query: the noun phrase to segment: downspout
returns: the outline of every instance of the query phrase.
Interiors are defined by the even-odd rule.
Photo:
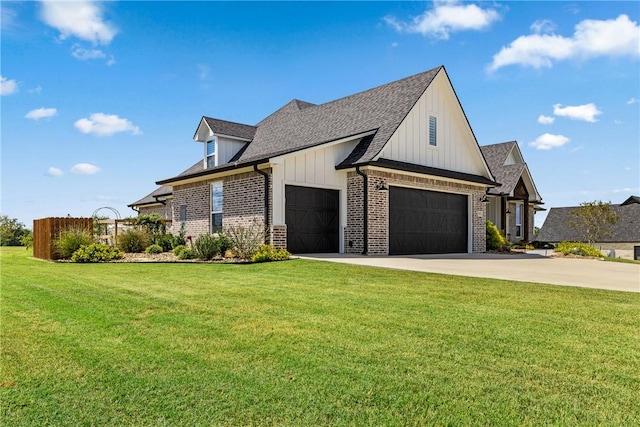
[[[270,243],[269,231],[270,227],[269,206],[269,174],[263,171],[258,169],[257,163],[254,167],[254,171],[263,176],[264,178],[264,191],[265,195],[264,200],[264,205],[265,215],[264,213],[265,221],[265,245]]]
[[[368,176],[360,170],[360,166],[356,166],[355,170],[357,174],[363,177],[363,250],[362,254],[367,256],[368,252]]]

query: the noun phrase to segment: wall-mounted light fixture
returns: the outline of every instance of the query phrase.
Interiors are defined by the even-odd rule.
[[[388,191],[388,187],[385,184],[381,183],[376,183],[374,189],[380,191]]]
[[[480,197],[479,201],[482,203],[489,203],[489,200],[487,196],[485,195],[484,195]]]

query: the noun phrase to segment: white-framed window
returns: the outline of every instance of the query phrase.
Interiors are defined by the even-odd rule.
[[[515,219],[516,233],[516,237],[522,237],[522,205],[520,204],[516,204],[515,207]]]
[[[429,130],[428,135],[428,139],[429,145],[434,147],[437,146],[437,117],[429,114],[428,118]]]
[[[211,140],[206,142],[205,147],[205,160],[206,168],[212,168],[216,166],[216,139],[212,138]]]
[[[211,183],[211,233],[217,233],[222,231],[223,205],[223,185],[222,181]]]

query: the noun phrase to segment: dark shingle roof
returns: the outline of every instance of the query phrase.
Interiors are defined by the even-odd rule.
[[[203,118],[214,133],[223,135],[239,137],[239,138],[251,140],[254,138],[256,127],[244,124],[222,120],[204,116]]]
[[[640,196],[634,196],[632,195],[626,200],[622,203],[620,204],[623,205],[636,204],[640,204]]]
[[[536,240],[547,242],[574,241],[580,241],[583,237],[580,232],[570,225],[571,213],[574,210],[579,208],[579,206],[572,207],[551,208]],[[635,203],[624,205],[611,205],[611,209],[618,215],[618,220],[616,224],[611,227],[612,236],[602,239],[603,242],[640,242],[640,204]]]
[[[504,164],[509,154],[517,143],[513,141],[503,143],[481,146],[480,148],[492,174],[501,185],[490,190],[488,194],[509,194],[514,190],[524,170],[525,163],[518,163],[507,165]]]
[[[348,157],[350,164],[362,164],[372,160],[379,152],[436,76],[445,67],[441,66],[431,70],[333,101],[317,105],[295,99],[261,121],[255,126],[232,124],[237,126],[230,130],[231,126],[226,122],[205,117],[209,126],[230,126],[221,131],[219,127],[213,131],[229,135],[232,129],[235,137],[244,131],[246,136],[254,129],[253,139],[228,163],[214,168],[206,169],[206,173],[213,173],[230,168],[253,164],[266,159],[371,131],[376,131],[374,136],[365,147],[361,146]],[[195,165],[177,177],[161,181],[160,184],[169,183],[189,175],[196,175],[205,173],[201,165]]]
[[[151,204],[159,203],[158,199],[164,200],[168,196],[172,195],[172,187],[168,186],[160,186],[152,192],[146,196],[139,200],[128,205],[128,207],[139,206]]]

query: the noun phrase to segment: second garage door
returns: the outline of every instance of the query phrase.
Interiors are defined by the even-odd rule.
[[[389,255],[429,254],[448,253],[462,253],[467,252],[468,229],[468,219],[467,196],[463,195],[398,187],[389,187]]]
[[[285,219],[287,226],[287,249],[293,253],[334,253],[339,251],[339,192],[335,190],[322,189],[287,185],[285,189]]]

